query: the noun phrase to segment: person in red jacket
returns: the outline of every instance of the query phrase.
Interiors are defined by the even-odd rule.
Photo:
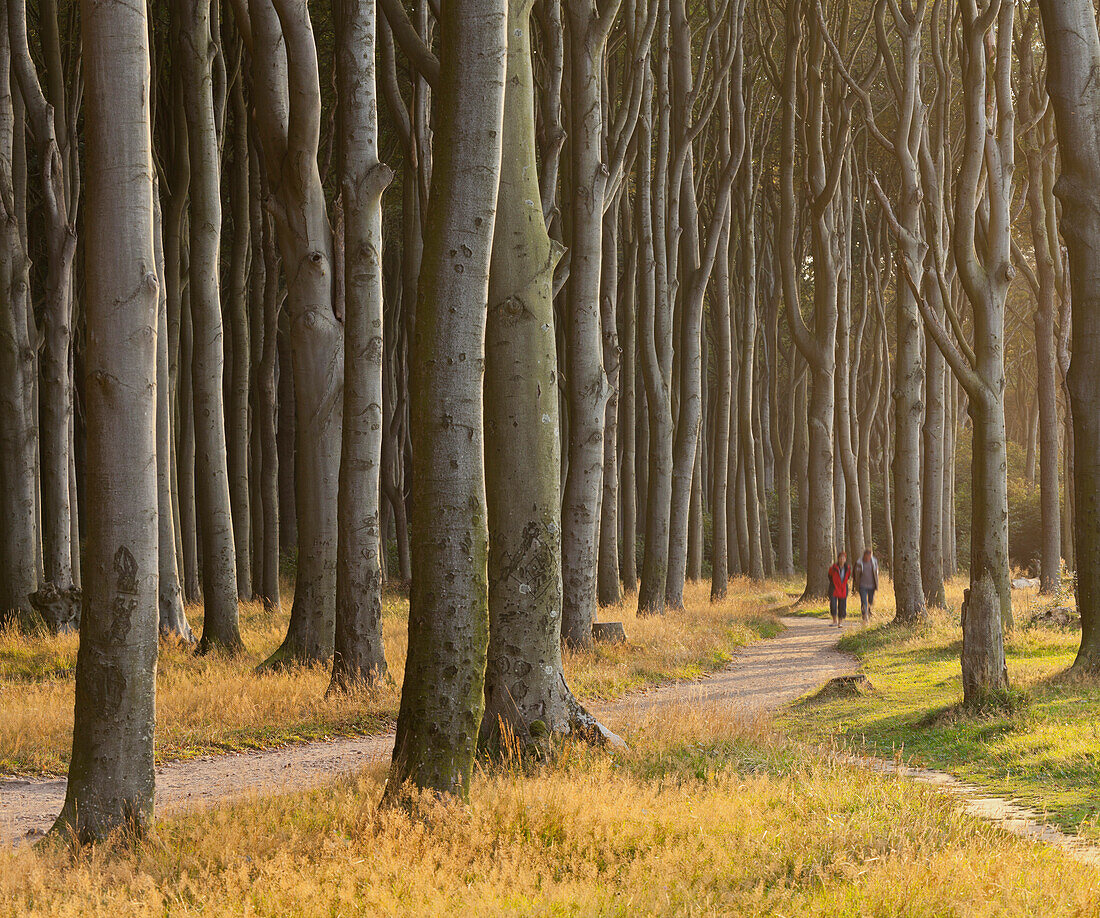
[[[840,551],[837,560],[829,570],[829,587],[830,609],[833,625],[841,629],[846,616],[846,606],[849,584],[851,577],[851,568],[848,564],[845,551]]]

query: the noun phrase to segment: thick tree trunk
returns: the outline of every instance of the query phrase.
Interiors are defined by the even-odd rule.
[[[386,672],[382,629],[380,501],[380,479],[382,419],[383,294],[382,281],[382,195],[392,178],[391,169],[379,161],[374,59],[375,0],[340,0],[335,4],[339,171],[344,217],[345,270],[344,274],[345,344],[344,403],[339,495],[335,638],[331,688],[343,689],[370,684]]]
[[[488,627],[488,542],[483,435],[482,375],[490,266],[500,172],[507,37],[505,0],[452,0],[443,6],[440,24],[441,70],[436,99],[436,145],[417,308],[412,412],[414,475],[418,490],[413,522],[413,577],[409,621],[409,644],[388,796],[398,795],[406,781],[440,794],[467,795],[483,708]],[[529,219],[542,225],[541,209],[531,205]]]
[[[1072,291],[1073,355],[1067,379],[1073,418],[1073,470],[1077,587],[1077,606],[1082,618],[1082,643],[1074,666],[1093,672],[1100,671],[1100,383],[1100,249],[1100,210],[1095,193],[1100,186],[1100,90],[1094,77],[1100,64],[1100,45],[1093,6],[1089,0],[1039,0],[1048,50],[1048,88],[1055,111],[1062,158],[1062,174],[1055,188],[1065,213],[1060,226],[1067,243]]]
[[[485,684],[485,711],[480,730],[480,745],[497,750],[513,737],[523,746],[544,744],[551,736],[573,733],[595,741],[609,735],[575,701],[565,682],[561,657],[562,592],[561,569],[560,449],[556,340],[554,328],[553,276],[562,248],[549,238],[538,200],[530,30],[530,0],[510,0],[508,18],[508,48],[503,123],[504,148],[489,283],[485,389],[485,454],[489,533],[489,640]]]
[[[88,559],[76,676],[75,726],[65,803],[54,830],[86,842],[100,840],[120,826],[140,835],[151,827],[153,818],[155,687],[157,649],[158,519],[156,434],[158,283],[155,267],[148,30],[145,7],[119,2],[86,2],[81,4],[81,29],[84,54],[88,225],[98,228],[86,239],[86,388],[88,436],[87,467],[88,494]]]

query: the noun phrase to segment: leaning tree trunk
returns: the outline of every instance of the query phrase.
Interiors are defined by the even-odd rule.
[[[1074,667],[1093,672],[1100,671],[1100,382],[1100,208],[1095,197],[1100,186],[1100,88],[1094,79],[1100,64],[1100,44],[1091,0],[1039,0],[1048,48],[1048,87],[1054,108],[1062,157],[1062,173],[1055,188],[1063,207],[1064,219],[1060,225],[1068,248],[1072,296],[1073,354],[1068,376],[1073,421],[1075,542],[1077,569],[1077,606],[1082,618],[1082,642]]]
[[[88,506],[86,514],[88,536],[81,637],[77,660],[74,734],[65,803],[53,830],[87,842],[101,839],[120,826],[141,835],[153,822],[155,686],[157,652],[158,526],[156,431],[158,292],[154,240],[153,164],[150,123],[150,72],[146,7],[110,0],[81,4],[81,27],[86,85],[84,94],[88,225],[96,227],[85,242],[87,460]]]
[[[416,316],[416,358],[411,384],[414,475],[418,490],[412,529],[414,579],[410,598],[409,643],[388,795],[396,799],[406,782],[442,794],[467,796],[484,704],[484,680],[488,631],[488,540],[483,451],[482,374],[490,265],[501,160],[507,13],[504,0],[451,0],[442,7],[435,153]],[[530,219],[542,224],[541,209],[532,204]]]
[[[380,466],[381,462],[383,321],[381,196],[392,178],[392,171],[378,159],[377,103],[374,68],[375,0],[338,0],[336,8],[339,171],[344,215],[345,270],[344,275],[345,342],[344,417],[339,493],[335,639],[331,687],[340,689],[369,684],[386,672],[381,620]]]
[[[228,474],[223,382],[222,321],[219,275],[221,212],[219,143],[215,116],[211,69],[214,52],[209,0],[177,3],[175,13],[180,17],[182,37],[179,48],[190,165],[189,258],[189,293],[192,327],[192,386],[194,409],[196,503],[202,566],[204,613],[200,651],[218,649],[233,653],[243,649],[239,628],[237,572]]]
[[[509,3],[507,72],[503,122],[504,150],[489,283],[485,389],[485,463],[489,529],[489,640],[485,684],[485,711],[480,730],[481,745],[496,749],[511,736],[523,745],[542,745],[551,737],[574,732],[594,741],[609,735],[577,704],[564,679],[561,649],[562,620],[560,462],[556,341],[553,302],[553,277],[562,248],[550,239],[538,202],[539,195],[534,126],[534,90],[530,38],[530,0],[513,0]]]

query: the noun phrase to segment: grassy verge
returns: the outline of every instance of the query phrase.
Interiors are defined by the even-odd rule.
[[[884,589],[874,628],[853,630],[841,641],[841,648],[857,655],[875,691],[858,697],[807,699],[786,716],[785,722],[799,737],[866,749],[879,756],[902,756],[907,761],[941,769],[1033,806],[1063,828],[1100,840],[1100,684],[1067,675],[1079,641],[1079,632],[1029,625],[1030,619],[1048,603],[1025,591],[1014,595],[1017,627],[1006,636],[1006,652],[1012,691],[1010,709],[976,717],[964,714],[957,708],[962,695],[960,669],[961,636],[956,612],[934,612],[927,623],[915,630],[886,625],[893,613],[889,591]],[[965,583],[953,582],[948,594],[949,606],[957,609]]]
[[[289,916],[321,914],[623,916],[797,915],[806,916],[1052,916],[1093,914],[1100,895],[1100,874],[1050,849],[1028,843],[957,814],[948,800],[905,782],[827,764],[800,748],[744,727],[718,710],[694,710],[614,726],[630,735],[633,752],[619,757],[567,746],[553,768],[484,770],[476,776],[468,808],[423,799],[410,812],[378,809],[383,774],[378,769],[307,794],[263,798],[161,821],[157,835],[131,849],[106,846],[76,856],[60,848],[0,854],[0,915],[224,915]]]
[[[258,603],[241,604],[241,626],[247,652],[236,659],[215,655],[200,657],[181,647],[162,647],[158,672],[157,751],[161,762],[203,754],[261,748],[328,737],[384,731],[396,718],[407,640],[407,601],[394,593],[385,597],[383,627],[392,682],[364,696],[325,698],[330,673],[323,667],[258,673],[254,670],[284,638],[289,609],[268,612]],[[686,591],[687,609],[683,614],[640,618],[631,603],[603,611],[602,618],[624,621],[629,644],[566,656],[566,668],[573,690],[582,698],[615,699],[627,692],[661,682],[696,678],[723,666],[740,646],[777,633],[781,627],[775,617],[758,610],[782,595],[776,585],[765,587],[738,584],[725,602],[711,605],[708,585],[694,584]],[[71,741],[77,636],[26,637],[11,631],[0,633],[0,774],[61,774],[66,768]],[[201,627],[202,609],[188,610],[196,633]]]

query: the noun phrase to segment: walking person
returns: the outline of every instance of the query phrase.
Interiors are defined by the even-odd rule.
[[[869,623],[873,610],[875,595],[879,585],[879,564],[871,548],[865,548],[862,557],[854,566],[854,582],[859,592],[861,603],[862,621],[865,627]]]
[[[829,583],[830,611],[833,625],[841,629],[846,616],[846,608],[849,584],[853,572],[847,561],[846,552],[842,551],[838,555],[837,560],[829,570]]]

